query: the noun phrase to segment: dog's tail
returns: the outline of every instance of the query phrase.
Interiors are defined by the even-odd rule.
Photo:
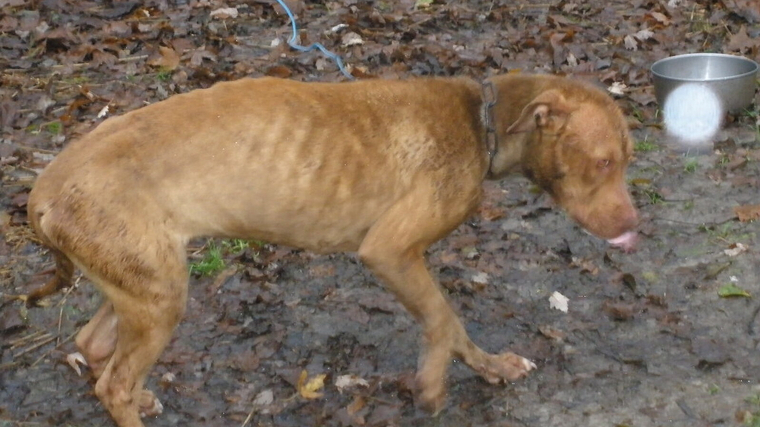
[[[28,293],[25,298],[27,306],[36,306],[39,300],[56,293],[60,290],[72,286],[73,281],[74,263],[64,254],[56,249],[51,249],[55,262],[55,267],[54,276],[43,285]]]
[[[31,204],[28,213],[29,222],[32,228],[45,246],[49,247],[54,258],[55,262],[54,276],[43,285],[36,288],[26,295],[24,299],[27,306],[35,306],[41,299],[54,294],[61,290],[72,286],[73,282],[74,264],[65,254],[54,246],[41,226],[41,219],[44,214],[43,212],[32,209]]]

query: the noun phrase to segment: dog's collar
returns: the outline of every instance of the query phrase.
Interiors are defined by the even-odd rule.
[[[486,133],[485,140],[488,156],[488,168],[486,172],[486,178],[492,176],[492,167],[493,161],[498,149],[498,136],[496,131],[495,120],[493,109],[497,102],[497,93],[493,83],[489,80],[485,80],[482,85],[483,95],[483,121]]]

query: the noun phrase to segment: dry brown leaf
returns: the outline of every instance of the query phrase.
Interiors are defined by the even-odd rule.
[[[552,327],[548,325],[541,325],[538,329],[541,334],[548,338],[557,341],[563,341],[566,335],[563,331]]]
[[[659,12],[650,12],[649,15],[658,22],[665,26],[670,25],[671,20],[665,15]]]
[[[613,320],[621,321],[625,321],[629,320],[633,318],[635,313],[635,307],[633,304],[622,302],[608,301],[603,302],[602,307],[603,311],[609,315]]]
[[[743,53],[751,50],[755,47],[760,46],[760,41],[754,38],[751,38],[748,34],[745,26],[742,26],[739,31],[731,36],[726,48],[730,52],[736,52]]]
[[[760,22],[760,3],[755,0],[724,0],[724,3],[727,8],[738,15],[741,16],[751,23]]]
[[[505,215],[505,210],[502,208],[488,204],[483,204],[478,209],[478,214],[485,220],[491,222],[503,218]]]
[[[293,74],[291,69],[285,66],[281,65],[276,65],[278,66],[273,66],[269,68],[266,72],[267,77],[268,76],[282,78],[288,78]]]
[[[304,369],[300,374],[297,386],[297,390],[302,397],[306,399],[315,399],[320,398],[324,395],[319,390],[323,389],[326,376],[326,374],[320,374],[308,379],[308,372]]]
[[[354,415],[359,411],[366,405],[366,401],[364,397],[360,396],[356,396],[352,402],[352,403],[348,405],[346,409],[348,414],[348,415],[352,416]]]
[[[733,209],[738,218],[742,222],[748,222],[756,220],[760,220],[760,205],[745,205],[741,206],[737,206]]]
[[[176,51],[170,47],[160,46],[159,49],[160,56],[148,62],[152,66],[159,67],[165,70],[171,71],[177,68],[180,62],[180,57]]]

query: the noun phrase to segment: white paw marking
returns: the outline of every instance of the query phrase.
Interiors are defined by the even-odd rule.
[[[526,371],[530,371],[534,369],[537,369],[537,365],[533,362],[528,359],[521,357],[522,363]]]
[[[156,416],[162,414],[164,408],[162,404],[158,398],[153,398],[153,405],[151,408],[147,408],[147,410],[141,410],[139,414],[140,417],[143,418],[149,414],[152,416]]]

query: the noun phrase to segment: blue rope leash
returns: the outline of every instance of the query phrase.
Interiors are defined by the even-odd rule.
[[[296,21],[294,16],[283,0],[276,0],[285,11],[291,22],[292,34],[291,38],[287,41],[288,45],[293,49],[303,52],[308,52],[318,48],[325,56],[333,60],[338,66],[343,75],[350,79],[355,79],[345,68],[340,56],[328,50],[320,43],[314,43],[307,47],[300,45],[296,42],[298,32],[297,31]]]

